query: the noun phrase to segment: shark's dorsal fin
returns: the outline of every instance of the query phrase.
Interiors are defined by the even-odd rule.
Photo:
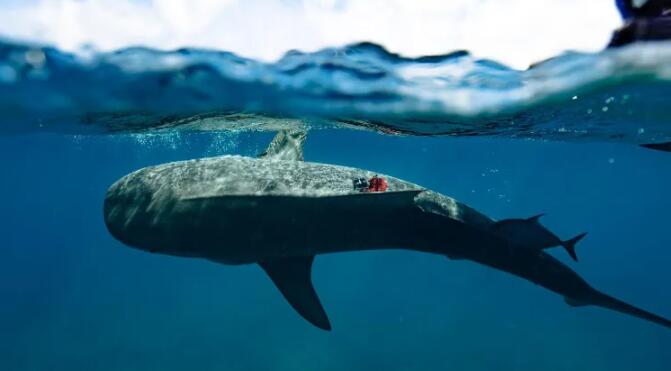
[[[307,133],[305,130],[281,130],[275,136],[265,151],[258,155],[259,158],[278,160],[284,160],[303,161],[303,148]]]
[[[289,304],[304,318],[318,328],[329,331],[331,330],[331,325],[312,284],[311,271],[314,256],[306,256],[302,257],[296,257],[274,258],[265,260],[258,263],[265,271],[275,284]]]

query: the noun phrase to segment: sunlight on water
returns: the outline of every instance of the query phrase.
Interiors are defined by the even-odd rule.
[[[188,49],[166,52],[142,48],[134,48],[82,57],[39,46],[5,43],[0,46],[0,100],[2,132],[129,132],[163,130],[227,130],[258,129],[270,120],[289,128],[305,121],[313,126],[358,127],[391,133],[418,134],[482,135],[570,140],[615,140],[640,143],[669,141],[671,134],[666,125],[671,116],[659,101],[671,93],[671,48],[667,43],[644,44],[593,54],[566,53],[521,72],[492,61],[476,59],[464,51],[439,56],[408,58],[394,54],[375,44],[365,43],[327,49],[312,53],[290,52],[277,62],[270,64],[240,57],[228,52]]]

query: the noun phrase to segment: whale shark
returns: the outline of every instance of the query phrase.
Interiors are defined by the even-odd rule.
[[[199,258],[230,265],[259,264],[291,306],[305,319],[320,329],[331,330],[332,326],[312,283],[312,265],[316,255],[341,252],[382,249],[405,249],[475,262],[517,276],[558,294],[571,306],[600,306],[671,328],[671,321],[598,291],[565,264],[545,252],[543,247],[533,248],[521,245],[520,237],[510,238],[496,229],[496,221],[457,200],[404,180],[358,168],[303,161],[304,131],[279,131],[264,153],[256,157],[229,155],[175,162],[143,168],[123,177],[111,185],[106,194],[103,209],[105,224],[111,235],[126,245],[149,252],[180,257]],[[360,179],[384,178],[387,188],[380,193],[356,186]]]

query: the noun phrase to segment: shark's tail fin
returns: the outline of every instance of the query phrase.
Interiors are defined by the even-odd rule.
[[[595,304],[607,308],[626,314],[627,314],[646,320],[656,323],[665,327],[671,329],[671,320],[646,311],[602,293],[599,293],[599,298]]]
[[[660,151],[671,152],[671,142],[667,142],[663,143],[658,143],[642,144],[641,147],[647,148]]]
[[[562,241],[562,245],[566,250],[573,260],[577,262],[578,260],[577,255],[575,251],[575,245],[583,238],[587,235],[587,233],[583,233],[570,239],[565,241]]]

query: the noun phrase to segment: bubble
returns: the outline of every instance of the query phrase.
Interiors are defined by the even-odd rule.
[[[40,49],[30,49],[25,54],[25,58],[26,62],[36,69],[40,69],[43,68],[46,61],[45,53]]]
[[[239,138],[237,133],[227,132],[221,132],[223,133],[218,133],[211,138],[211,142],[206,151],[206,155],[211,156],[215,156],[234,151],[239,145]]]

